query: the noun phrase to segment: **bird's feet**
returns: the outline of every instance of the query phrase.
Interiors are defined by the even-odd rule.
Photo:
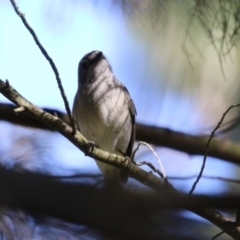
[[[125,155],[123,162],[122,160],[122,164],[126,164],[126,167],[129,168],[130,168],[131,164],[132,161],[130,157],[126,156]]]
[[[124,161],[123,159],[122,164],[125,164],[126,162],[126,167],[129,168],[130,168],[132,162],[133,162],[131,158],[130,157],[125,155],[122,151],[118,150],[118,152],[124,157]]]
[[[85,152],[85,156],[88,156],[90,152],[90,154],[91,154],[96,146],[95,142],[91,141],[89,141],[87,147],[86,151]]]

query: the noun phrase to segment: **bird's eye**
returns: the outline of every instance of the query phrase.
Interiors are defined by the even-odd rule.
[[[87,69],[89,64],[86,62],[82,62],[81,64],[81,68],[84,70],[86,70]]]

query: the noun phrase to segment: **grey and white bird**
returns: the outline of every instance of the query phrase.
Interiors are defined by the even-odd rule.
[[[135,138],[135,123],[136,109],[127,89],[122,83],[117,80],[108,61],[101,51],[92,51],[84,56],[79,63],[78,70],[78,89],[74,99],[73,110],[73,116],[80,131],[87,139],[94,142],[101,149],[109,152],[119,154],[127,157],[131,157],[133,145]],[[128,174],[117,168],[96,160],[97,165],[103,174],[106,184],[118,184],[126,182],[128,178]]]

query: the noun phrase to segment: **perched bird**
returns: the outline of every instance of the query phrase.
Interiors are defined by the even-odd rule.
[[[79,63],[78,70],[78,89],[74,99],[73,110],[73,116],[80,131],[88,140],[92,141],[100,148],[111,153],[119,154],[127,157],[131,157],[133,145],[135,138],[135,123],[136,109],[127,89],[122,83],[117,80],[108,61],[101,51],[92,51],[84,56]],[[127,182],[128,177],[127,173],[109,165],[96,160],[97,165],[103,174],[104,178],[106,184],[114,185]]]

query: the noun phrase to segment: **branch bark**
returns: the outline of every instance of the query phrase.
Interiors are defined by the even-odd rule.
[[[0,79],[0,92],[7,98],[14,103],[19,107],[23,107],[26,113],[32,117],[45,124],[49,127],[59,132],[70,141],[77,147],[86,154],[91,157],[98,160],[111,165],[115,166],[124,170],[128,172],[130,176],[134,178],[143,184],[148,186],[158,191],[167,191],[172,193],[176,192],[174,188],[169,184],[167,184],[154,175],[146,172],[133,164],[127,162],[125,158],[121,156],[115,154],[111,154],[100,149],[96,147],[90,152],[88,151],[89,145],[89,141],[86,140],[78,130],[75,135],[74,135],[71,127],[65,123],[59,118],[48,113],[39,108],[31,103],[22,96],[14,89],[10,86],[8,82],[6,83]]]
[[[206,150],[206,146],[209,136],[196,136],[175,131],[165,128],[154,126],[150,126],[140,123],[136,123],[136,140],[140,141],[144,141],[157,146],[162,146],[166,147],[187,153],[191,155],[204,155]],[[209,148],[208,156],[214,157],[231,163],[240,164],[240,144],[233,142],[230,140],[217,137],[214,137],[211,141]],[[24,126],[37,128],[45,130],[57,131],[56,130],[31,117],[25,113],[21,113],[17,117],[13,110],[15,107],[11,104],[6,104],[0,103],[0,119],[16,124]],[[55,109],[43,108],[43,110],[54,115],[56,115],[67,124],[71,124],[70,123],[68,116],[64,113]]]
[[[113,165],[124,170],[128,172],[129,175],[143,184],[153,189],[158,193],[159,193],[162,199],[168,201],[170,205],[174,204],[177,198],[182,203],[186,198],[183,194],[176,191],[173,186],[168,183],[163,181],[154,175],[143,170],[131,163],[126,162],[124,158],[120,156],[103,151],[95,147],[92,152],[87,152],[86,149],[88,149],[88,141],[77,131],[74,135],[71,127],[65,123],[59,118],[48,113],[37,107],[32,104],[22,96],[6,82],[0,80],[0,92],[7,98],[14,103],[19,107],[24,108],[25,112],[36,119],[62,134],[64,136],[82,151],[86,153],[91,157],[99,160],[108,164]],[[212,209],[197,209],[187,206],[186,205],[186,209],[187,209],[207,219],[213,223],[235,239],[240,239],[240,231],[237,230],[235,223],[230,221],[224,217],[216,211]],[[22,114],[21,112],[18,114]]]
[[[222,197],[212,197],[197,195],[191,197],[185,196],[182,200],[171,202],[167,199],[171,197],[164,198],[159,194],[149,190],[125,189],[122,192],[105,189],[97,188],[93,185],[82,182],[73,182],[61,180],[54,177],[36,173],[24,172],[17,172],[13,170],[6,169],[0,166],[0,206],[8,206],[15,209],[23,209],[35,215],[52,216],[69,222],[86,225],[90,227],[113,232],[118,236],[122,236],[121,239],[128,239],[133,235],[132,239],[140,239],[135,236],[141,236],[141,239],[159,239],[159,234],[164,239],[166,238],[161,235],[162,230],[158,227],[159,221],[164,213],[160,211],[169,208],[191,208],[195,210],[212,207],[219,207],[226,209],[238,206],[240,200],[240,196]],[[217,221],[230,226],[235,224],[215,213],[212,218],[212,221]],[[92,179],[93,181],[94,176],[89,176],[87,182]]]

